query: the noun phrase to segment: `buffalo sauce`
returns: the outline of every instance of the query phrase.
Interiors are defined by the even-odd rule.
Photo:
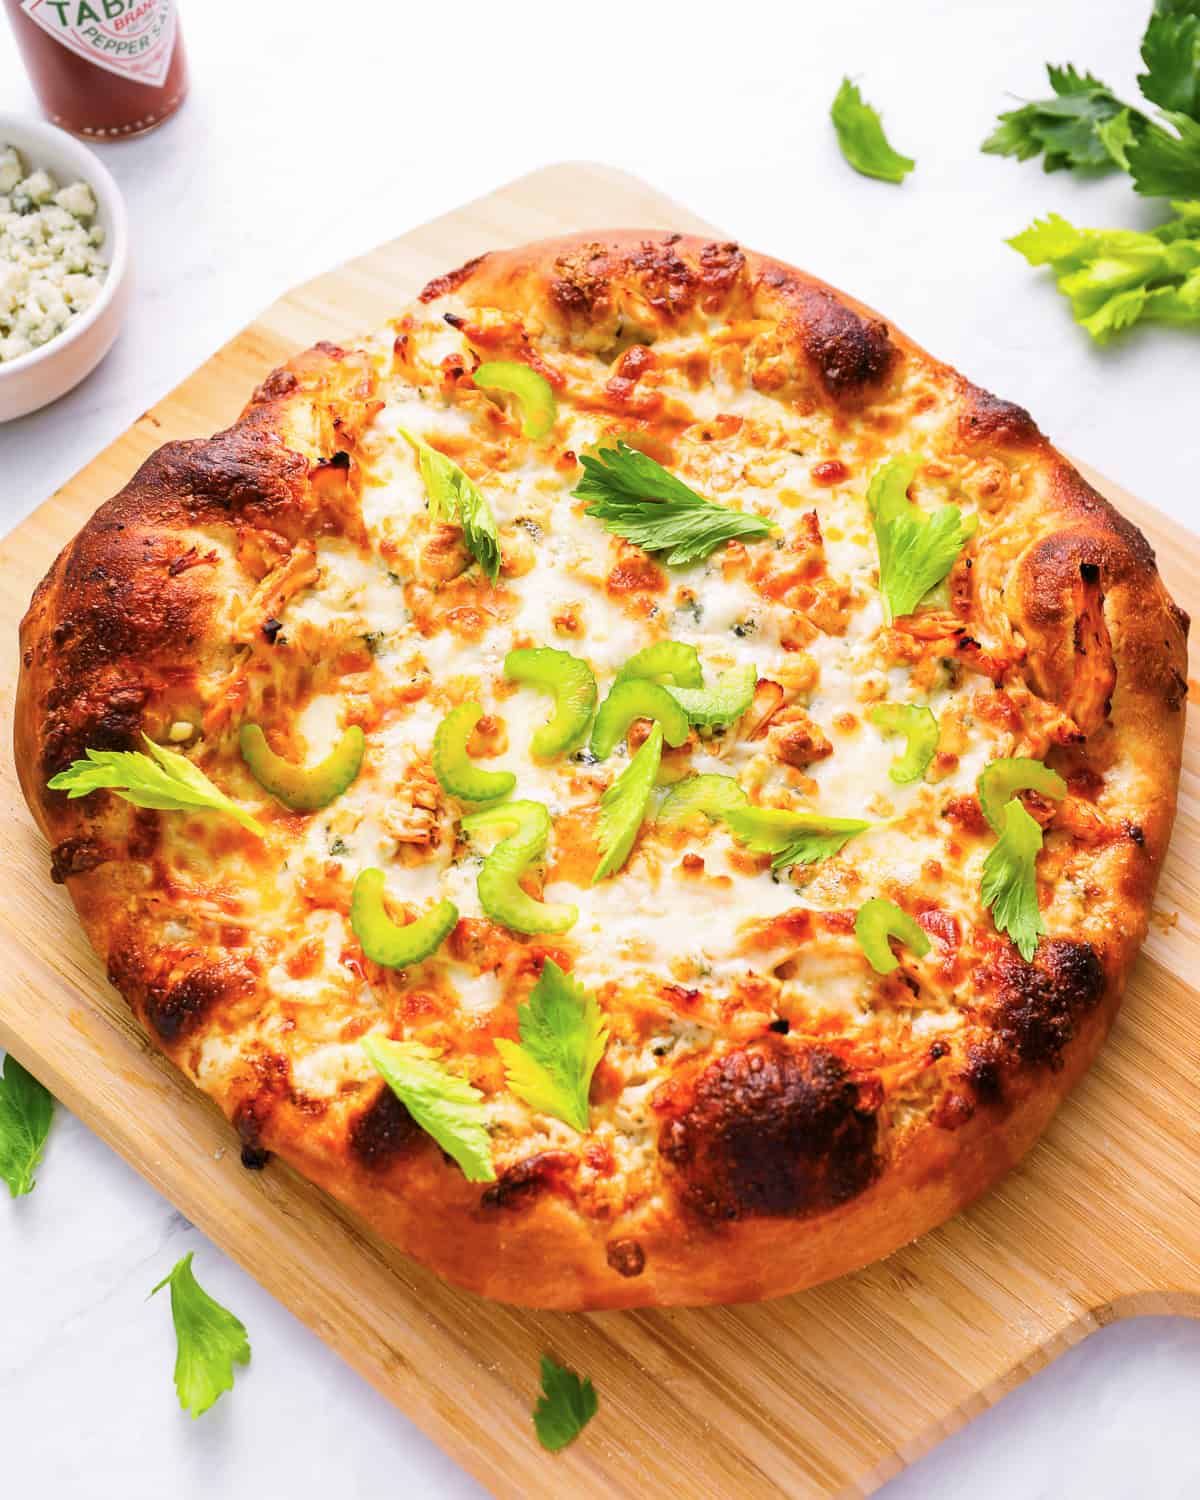
[[[95,139],[127,138],[151,130],[175,112],[186,95],[188,83],[186,61],[178,24],[176,0],[2,0],[38,99],[50,121],[74,134]]]

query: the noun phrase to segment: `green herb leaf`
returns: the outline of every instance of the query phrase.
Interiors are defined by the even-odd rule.
[[[908,498],[908,488],[924,460],[916,455],[905,455],[884,463],[874,474],[868,487],[867,502],[872,518],[880,559],[880,586],[887,622],[912,613],[925,595],[946,577],[976,528],[975,518],[965,519],[957,506],[947,505],[927,514]]]
[[[485,1123],[483,1094],[438,1061],[439,1053],[420,1044],[397,1041],[380,1036],[368,1036],[362,1044],[368,1058],[417,1123],[458,1164],[469,1182],[493,1181],[496,1175],[491,1156],[491,1144]]]
[[[227,813],[248,830],[262,837],[265,831],[260,823],[226,795],[184,754],[157,744],[142,734],[149,752],[86,750],[86,759],[74,761],[68,768],[52,777],[47,784],[51,790],[65,790],[71,800],[82,797],[105,788],[138,807],[161,810],[212,810]]]
[[[465,543],[489,579],[494,583],[500,571],[501,555],[497,526],[490,505],[480,489],[456,463],[420,438],[404,429],[400,432],[415,450],[428,501],[429,514],[435,520],[454,523],[461,526]]]
[[[730,829],[752,852],[773,854],[772,868],[814,863],[836,855],[851,838],[871,827],[867,821],[824,817],[814,814],[754,806],[734,807],[725,810],[723,816]]]
[[[1123,108],[1115,115],[1097,124],[1095,128],[1097,136],[1114,162],[1125,171],[1129,171],[1128,151],[1137,138],[1133,123],[1134,113],[1130,108]]]
[[[1026,258],[1029,264],[1035,267],[1068,257],[1074,257],[1087,242],[1088,232],[1076,228],[1057,213],[1050,213],[1044,220],[1036,220],[1024,230],[1006,242]]]
[[[737,537],[762,537],[775,527],[774,521],[709,501],[648,456],[619,440],[616,449],[604,448],[580,458],[584,473],[573,495],[593,502],[584,513],[601,521],[608,531],[651,552],[665,552],[668,565],[681,566],[703,559],[718,546]]]
[[[553,1452],[559,1451],[575,1439],[598,1411],[598,1400],[590,1378],[580,1377],[569,1369],[559,1366],[550,1356],[543,1356],[541,1362],[542,1393],[533,1413],[533,1420],[539,1441],[543,1447]]]
[[[878,111],[864,101],[858,88],[849,78],[844,78],[831,107],[831,116],[842,153],[849,164],[858,172],[869,177],[899,184],[915,166],[915,161],[896,152],[887,140]]]
[[[622,772],[602,795],[598,823],[598,839],[602,857],[591,879],[593,885],[619,870],[625,864],[645,815],[648,802],[658,774],[664,740],[662,725],[655,723],[645,741]]]
[[[981,144],[984,153],[1016,157],[1020,162],[1043,154],[1043,167],[1048,173],[1059,169],[1098,171],[1125,164],[1123,157],[1130,138],[1147,122],[1143,114],[1123,104],[1104,84],[1088,73],[1080,74],[1071,64],[1064,67],[1046,66],[1054,95],[1000,115],[996,130]]]
[[[1075,320],[1100,344],[1139,320],[1185,326],[1200,326],[1200,205],[1182,201],[1173,204],[1177,217],[1151,231],[1078,229],[1054,213],[1008,241],[1032,266],[1050,265],[1059,290],[1068,297]]]
[[[1180,111],[1164,111],[1162,117],[1174,128],[1175,134],[1152,122],[1127,151],[1128,163],[1136,191],[1144,196],[1173,197],[1200,197],[1200,121]]]
[[[172,1316],[177,1338],[177,1354],[174,1377],[180,1405],[195,1419],[210,1409],[222,1393],[234,1388],[233,1364],[245,1365],[250,1359],[250,1348],[245,1327],[233,1314],[210,1297],[198,1284],[191,1269],[193,1256],[190,1252],[178,1262],[167,1276],[152,1289],[151,1297],[169,1283]]]
[[[1181,112],[1200,119],[1200,4],[1195,0],[1167,0],[1166,4],[1157,4],[1147,26],[1141,45],[1141,55],[1147,71],[1137,77],[1143,95],[1164,110]]]
[[[1042,828],[1015,796],[1005,805],[1003,831],[984,862],[981,884],[981,897],[985,906],[990,909],[996,929],[1008,934],[1025,960],[1030,962],[1036,950],[1039,935],[1045,932],[1037,900],[1036,861],[1043,842]]]
[[[38,1167],[53,1115],[54,1101],[49,1092],[9,1053],[5,1058],[0,1081],[0,1176],[7,1184],[13,1199],[28,1194],[35,1187],[34,1171]]]
[[[499,1038],[495,1044],[505,1063],[509,1089],[537,1111],[558,1118],[583,1133],[589,1128],[589,1093],[592,1076],[604,1052],[608,1037],[596,999],[548,958],[527,1002],[518,1008],[519,1043]]]

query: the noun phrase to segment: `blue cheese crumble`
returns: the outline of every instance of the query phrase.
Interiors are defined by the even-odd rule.
[[[42,346],[63,330],[97,298],[108,268],[102,249],[105,231],[95,222],[96,202],[90,186],[80,181],[61,187],[45,169],[29,170],[16,148],[0,144],[0,365]]]

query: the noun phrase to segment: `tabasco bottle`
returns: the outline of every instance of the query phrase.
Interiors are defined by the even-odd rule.
[[[144,133],[166,120],[182,104],[188,85],[186,62],[177,17],[176,0],[0,0],[6,9],[29,74],[44,111],[52,122],[78,135],[94,139],[124,138]]]

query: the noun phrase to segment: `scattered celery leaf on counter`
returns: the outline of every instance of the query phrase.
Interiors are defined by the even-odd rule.
[[[1179,111],[1163,112],[1163,117],[1174,129],[1174,134],[1153,122],[1128,149],[1128,163],[1136,191],[1141,195],[1156,197],[1200,197],[1200,122]]]
[[[915,161],[896,152],[887,140],[879,113],[864,101],[858,87],[848,78],[844,78],[831,107],[831,117],[843,155],[849,164],[862,175],[898,184],[915,168]]]
[[[985,153],[1014,157],[1021,162],[1042,154],[1044,171],[1063,170],[1102,171],[1115,166],[1125,167],[1124,155],[1129,142],[1145,122],[1145,116],[1123,104],[1105,85],[1088,73],[1080,74],[1073,65],[1057,66],[1046,65],[1054,97],[1025,103],[1020,108],[1000,114],[996,128],[980,147]]]
[[[211,1297],[199,1285],[191,1269],[193,1256],[190,1252],[176,1264],[168,1275],[152,1289],[151,1297],[169,1283],[172,1315],[177,1337],[177,1356],[174,1379],[181,1407],[195,1419],[212,1407],[223,1392],[233,1389],[233,1364],[246,1365],[251,1357],[246,1328],[234,1315]]]
[[[0,1176],[7,1184],[13,1199],[28,1194],[35,1185],[34,1172],[39,1164],[52,1119],[54,1107],[53,1096],[10,1054],[5,1058],[0,1081]]]
[[[1142,40],[1141,55],[1147,71],[1138,75],[1138,84],[1144,96],[1165,111],[1180,111],[1200,120],[1200,0],[1158,0]]]
[[[560,1451],[576,1438],[598,1411],[598,1400],[591,1380],[557,1364],[551,1357],[543,1355],[541,1362],[542,1393],[532,1416],[540,1445],[553,1452]]]
[[[1007,242],[1033,266],[1050,265],[1059,290],[1069,299],[1075,320],[1100,344],[1139,320],[1200,328],[1200,202],[1173,202],[1177,217],[1151,231],[1079,229],[1055,213],[1035,223]]]

